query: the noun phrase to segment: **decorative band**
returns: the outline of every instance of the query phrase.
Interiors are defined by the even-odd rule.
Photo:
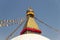
[[[41,30],[35,29],[36,28],[32,28],[26,27],[28,28],[24,28],[20,34],[24,34],[24,32],[29,31],[36,32],[37,33],[41,33]]]

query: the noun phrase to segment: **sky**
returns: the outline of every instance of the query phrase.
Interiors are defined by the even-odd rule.
[[[2,20],[9,19],[7,20],[11,19],[24,18],[26,15],[26,10],[30,7],[32,7],[35,13],[35,15],[37,18],[42,20],[46,23],[59,30],[60,30],[60,0],[0,0],[0,20]],[[60,33],[58,32],[56,32],[43,24],[39,22],[37,22],[39,26],[40,30],[41,28],[42,34],[41,35],[45,36],[50,39],[53,40],[60,40]],[[5,26],[6,27],[1,27],[0,30],[0,40],[6,40],[6,37],[19,25],[17,24],[13,25],[7,27]],[[22,29],[24,26],[23,24],[14,34],[13,37],[20,35],[20,33]],[[12,37],[11,36],[11,38],[12,38]]]

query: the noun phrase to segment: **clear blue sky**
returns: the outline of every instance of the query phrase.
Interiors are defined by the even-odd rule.
[[[23,18],[25,15],[27,9],[29,9],[27,8],[31,6],[34,10],[35,12],[35,16],[40,19],[41,19],[45,22],[57,29],[60,30],[60,0],[0,0],[0,20],[6,19],[10,19]],[[51,39],[52,40],[60,40],[60,33],[56,32],[52,30],[48,27],[38,22],[39,27],[42,31],[42,35],[43,35]],[[8,35],[12,32],[13,29],[14,31],[14,27],[15,28],[19,25],[11,25],[11,26],[0,28],[0,40],[5,40]],[[19,35],[22,28],[23,28],[23,24],[20,29],[16,31],[18,32],[14,33],[14,37],[15,36]]]

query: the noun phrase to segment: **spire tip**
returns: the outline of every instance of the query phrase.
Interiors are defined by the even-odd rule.
[[[32,7],[29,7],[28,9],[29,11],[33,11]]]

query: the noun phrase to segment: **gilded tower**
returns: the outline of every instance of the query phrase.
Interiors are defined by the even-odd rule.
[[[35,14],[34,16],[34,12],[32,8],[28,8],[28,10],[26,12],[26,16],[27,20],[22,31],[21,30],[21,34],[27,34],[32,33],[36,33],[40,34],[41,32],[41,30],[39,29],[37,24],[34,18]]]

